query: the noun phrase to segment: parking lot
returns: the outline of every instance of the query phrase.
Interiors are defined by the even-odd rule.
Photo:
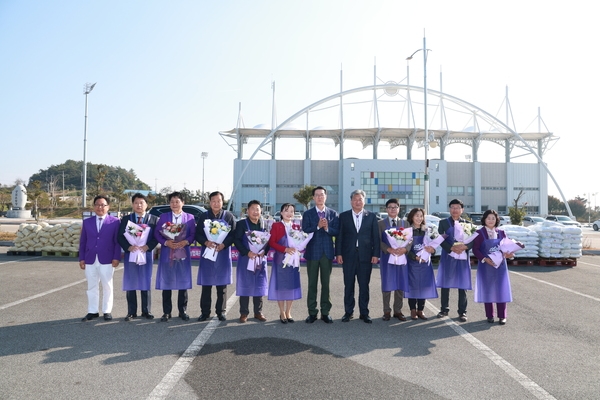
[[[108,399],[287,398],[325,398],[356,399],[379,398],[442,399],[580,399],[597,398],[600,369],[600,332],[597,328],[597,319],[600,314],[600,257],[582,256],[575,268],[553,267],[510,267],[514,302],[508,305],[508,320],[505,326],[486,323],[483,306],[474,302],[469,291],[468,323],[459,323],[455,310],[457,298],[455,290],[451,292],[452,313],[449,318],[402,322],[382,320],[379,270],[375,269],[372,276],[370,310],[375,323],[368,325],[357,319],[341,323],[343,287],[341,269],[336,267],[332,276],[333,324],[303,322],[306,312],[305,299],[295,302],[293,312],[297,323],[284,325],[279,322],[276,302],[265,301],[266,324],[251,319],[245,324],[238,323],[238,304],[234,285],[229,286],[226,321],[196,322],[199,313],[199,287],[190,290],[189,323],[176,318],[167,323],[139,319],[125,323],[126,303],[124,293],[120,289],[123,272],[120,267],[115,273],[114,321],[79,322],[86,311],[85,279],[75,260],[66,258],[6,256],[6,248],[0,247],[0,392],[2,399],[104,398]],[[427,301],[425,315],[432,317],[437,311],[440,300]],[[153,291],[153,314],[160,316],[160,291]],[[301,271],[304,291],[306,283],[305,271]]]

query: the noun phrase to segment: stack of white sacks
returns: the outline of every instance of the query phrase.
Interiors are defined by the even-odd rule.
[[[575,226],[567,226],[551,221],[546,221],[542,224],[532,226],[532,231],[536,231],[540,239],[539,248],[539,256],[543,258],[578,258],[582,256],[582,229]]]
[[[38,224],[20,224],[15,241],[15,246],[10,248],[9,251],[32,251],[39,252],[43,251],[54,252],[77,252],[79,249],[79,244],[82,222],[65,223],[54,225],[50,225],[44,221]]]
[[[498,228],[504,230],[506,234],[509,238],[523,243],[525,247],[515,253],[515,258],[538,258],[539,246],[539,240],[538,233],[535,231],[526,227],[515,225],[503,225]]]

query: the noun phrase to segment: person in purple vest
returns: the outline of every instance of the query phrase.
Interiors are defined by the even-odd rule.
[[[394,317],[401,321],[406,321],[406,318],[402,312],[404,291],[407,287],[408,283],[408,278],[407,265],[387,265],[391,254],[399,256],[403,255],[407,253],[407,247],[395,249],[391,247],[385,231],[392,228],[404,228],[404,221],[398,217],[400,206],[399,199],[391,198],[386,203],[387,217],[378,222],[381,241],[380,271],[381,275],[383,310],[384,314],[382,318],[385,321],[390,321],[392,308],[390,306],[391,293],[394,292],[394,300],[393,305]]]
[[[246,234],[252,231],[267,231],[267,226],[261,215],[262,208],[259,200],[252,200],[248,203],[247,214],[247,218],[239,221],[236,226],[234,238],[234,243],[239,253],[236,269],[236,293],[240,298],[240,317],[239,321],[243,323],[247,322],[249,311],[249,297],[253,296],[253,304],[254,318],[262,322],[268,321],[262,312],[263,304],[263,296],[268,295],[267,272],[267,255],[269,250],[268,243],[264,249],[257,254],[250,250],[248,238]]]
[[[506,314],[507,302],[512,302],[512,294],[507,264],[505,259],[514,257],[514,253],[504,253],[504,258],[500,265],[496,265],[489,255],[497,250],[501,240],[507,237],[505,231],[497,229],[500,223],[500,218],[495,210],[486,210],[481,218],[481,222],[484,227],[478,230],[479,236],[476,237],[473,244],[473,252],[476,258],[479,260],[477,269],[474,296],[475,302],[485,303],[485,310],[488,323],[494,323],[493,303],[496,303],[498,317],[500,326],[506,323]]]
[[[99,317],[99,285],[101,282],[103,294],[102,309],[104,316],[104,320],[112,320],[113,294],[113,279],[114,269],[120,264],[121,249],[117,241],[117,236],[120,222],[118,218],[108,215],[110,201],[107,196],[99,195],[94,198],[93,203],[96,216],[88,218],[83,221],[79,248],[79,266],[85,273],[88,285],[87,293],[88,301],[88,314],[81,320],[85,322]]]
[[[232,213],[223,209],[224,196],[221,192],[216,191],[209,194],[210,210],[200,216],[196,230],[196,241],[201,244],[204,248],[213,249],[217,252],[216,262],[201,256],[199,263],[199,268],[197,280],[197,284],[202,286],[200,302],[201,314],[197,321],[205,321],[210,317],[212,286],[216,287],[217,298],[215,308],[216,315],[220,321],[225,321],[225,298],[227,294],[227,285],[232,284],[232,267],[231,246],[233,242],[235,231],[235,221]],[[218,220],[226,222],[231,228],[222,244],[218,244],[208,239],[204,229],[204,223],[207,219],[213,221]]]
[[[171,211],[160,215],[154,234],[155,238],[161,245],[161,251],[158,264],[155,288],[162,291],[162,300],[163,314],[160,322],[167,322],[172,316],[172,290],[178,290],[177,306],[180,318],[185,321],[189,321],[189,315],[187,314],[188,294],[187,290],[192,288],[190,244],[194,241],[196,226],[194,216],[183,211],[184,204],[181,192],[172,192],[168,197]]]
[[[123,289],[126,293],[128,311],[125,321],[130,321],[137,317],[137,297],[136,290],[140,290],[141,304],[141,316],[147,319],[152,319],[155,317],[151,313],[151,282],[153,270],[153,250],[157,246],[158,242],[154,236],[154,230],[159,217],[147,213],[147,204],[146,197],[140,193],[135,193],[132,197],[132,202],[133,212],[127,216],[122,218],[121,223],[119,228],[118,239],[119,244],[125,253],[124,258]],[[146,225],[151,228],[145,245],[142,246],[138,249],[146,254],[146,264],[142,265],[138,265],[134,262],[129,261],[131,252],[136,251],[137,247],[130,244],[124,235],[129,221],[137,225]]]

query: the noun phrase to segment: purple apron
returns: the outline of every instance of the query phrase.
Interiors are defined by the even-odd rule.
[[[438,296],[433,268],[431,263],[420,263],[416,260],[412,260],[408,257],[408,273],[409,289],[404,294],[405,298],[420,299],[428,299],[437,298]],[[411,245],[411,251],[415,254],[423,249],[423,242],[424,236],[413,236],[413,241]]]
[[[438,288],[455,288],[468,290],[472,289],[470,260],[467,252],[467,260],[458,260],[450,256],[446,250],[442,249],[436,282]],[[445,241],[451,244],[455,244],[454,233],[454,227],[450,218],[448,218],[450,228],[444,233],[448,236]]]
[[[218,252],[217,255],[216,261],[209,260],[201,256],[199,263],[199,268],[197,280],[197,285],[210,286],[217,286],[228,285],[232,283],[232,272],[231,245]],[[202,255],[206,248],[203,245],[202,250]],[[198,229],[203,229],[203,227],[198,227]],[[208,249],[209,252],[212,249]]]
[[[270,281],[269,281],[268,300],[296,300],[302,297],[301,285],[299,268],[295,268],[291,266],[283,267],[283,260],[286,254],[276,251],[275,250],[273,258]],[[288,247],[287,240],[287,235],[284,235],[278,242],[279,245]]]
[[[406,264],[400,265],[388,264],[390,254],[386,252],[381,252],[380,263],[380,269],[382,289],[383,292],[389,292],[397,290],[405,291],[408,290],[408,268]],[[384,231],[381,238],[387,245],[391,247],[388,237]],[[389,224],[389,219],[385,218],[386,230],[393,228],[387,224]],[[404,221],[401,222],[402,228],[404,225]]]
[[[254,263],[256,260],[250,260],[248,256],[242,256],[241,252],[237,262],[236,273],[236,296],[264,296],[268,294],[267,275],[267,266],[266,255],[261,263],[255,267],[254,271],[249,271],[247,268],[249,262]],[[246,248],[249,248],[248,238],[245,234],[243,238],[243,243]],[[249,232],[250,229],[246,218],[245,222]]]
[[[474,298],[475,302],[484,303],[501,303],[512,302],[512,294],[508,270],[505,258],[501,265],[497,268],[491,266],[485,263],[479,262],[477,268],[475,289],[474,290]],[[484,254],[488,255],[497,250],[497,246],[505,235],[503,231],[498,231],[498,239],[487,239],[487,232],[480,232],[480,234],[486,236],[480,247],[480,251]]]
[[[129,262],[129,258],[130,252],[125,252],[124,257],[124,270],[122,286],[122,291],[137,290],[151,290],[151,282],[153,266],[153,251],[148,251],[146,254],[146,259],[147,263],[144,265],[138,265],[133,262]],[[129,217],[130,221],[136,224],[136,214],[132,213]],[[146,214],[141,223],[147,225],[149,214]],[[152,227],[148,237],[150,241],[154,233],[154,228]]]

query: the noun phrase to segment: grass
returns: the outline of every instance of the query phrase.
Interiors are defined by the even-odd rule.
[[[0,241],[14,241],[14,240],[17,236],[17,234],[16,233],[8,232],[0,232]]]

